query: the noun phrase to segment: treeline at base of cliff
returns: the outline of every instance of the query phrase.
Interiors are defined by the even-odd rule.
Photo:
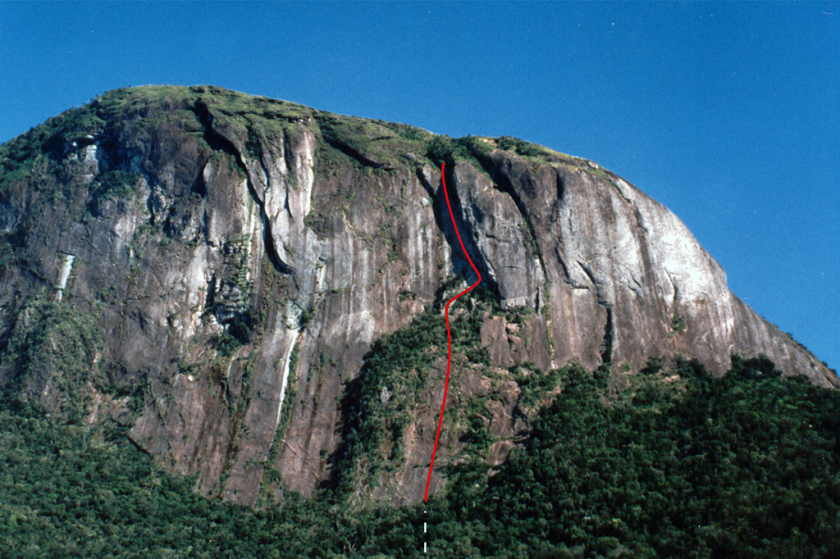
[[[118,426],[64,423],[6,400],[0,414],[0,557],[445,557],[838,557],[840,526],[840,392],[815,387],[802,377],[784,378],[768,359],[733,359],[732,368],[724,378],[714,379],[695,361],[679,361],[669,369],[654,361],[619,388],[604,368],[591,372],[573,364],[556,373],[563,392],[538,414],[527,439],[513,450],[504,464],[492,470],[478,457],[448,468],[448,490],[432,497],[429,503],[396,508],[380,505],[354,508],[328,489],[312,500],[288,493],[284,505],[253,510],[199,496],[192,491],[194,480],[173,478],[130,444]]]

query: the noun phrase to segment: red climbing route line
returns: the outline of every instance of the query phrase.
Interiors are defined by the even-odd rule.
[[[444,192],[451,220],[461,247],[464,254],[478,278],[476,282],[465,290],[449,300],[445,307],[445,314],[448,342],[447,372],[439,421],[425,491],[424,503],[428,501],[428,495],[432,472],[442,424],[445,407],[448,388],[451,364],[451,336],[449,318],[449,306],[456,300],[476,287],[481,281],[481,276],[466,250],[457,227],[452,210],[445,181],[445,162],[441,168],[441,173]]]

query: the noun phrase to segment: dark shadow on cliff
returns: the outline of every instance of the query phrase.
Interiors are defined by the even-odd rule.
[[[450,257],[455,275],[464,277],[470,285],[474,283],[477,278],[460,248],[458,239],[450,217],[442,182],[435,185],[429,184],[418,168],[417,175],[421,184],[434,201],[432,206],[437,227],[442,231],[450,249]],[[490,277],[485,259],[475,243],[475,236],[471,226],[462,219],[462,205],[455,186],[455,179],[452,173],[454,169],[454,164],[447,163],[446,169],[447,191],[457,227],[465,246],[474,262],[482,275],[482,282],[498,297],[499,290],[496,284]]]

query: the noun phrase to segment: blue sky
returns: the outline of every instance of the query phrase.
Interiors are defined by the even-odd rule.
[[[142,84],[213,84],[240,91],[293,101],[333,112],[407,123],[447,135],[511,135],[593,160],[619,174],[676,213],[727,272],[730,289],[762,315],[799,340],[833,368],[840,367],[840,71],[840,2],[812,3],[228,3],[0,3],[0,143],[71,107],[78,106],[109,89]]]

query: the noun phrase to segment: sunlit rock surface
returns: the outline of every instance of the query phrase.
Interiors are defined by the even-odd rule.
[[[198,475],[198,491],[253,506],[260,498],[281,499],[287,489],[310,494],[330,478],[330,457],[341,444],[340,395],[360,371],[372,342],[403,327],[437,299],[454,276],[472,278],[452,229],[437,162],[428,158],[429,133],[406,126],[339,116],[296,105],[209,87],[179,88],[148,87],[110,92],[80,111],[93,116],[75,128],[55,124],[37,159],[25,159],[28,171],[6,177],[0,196],[0,226],[16,255],[0,274],[0,324],[7,348],[0,369],[0,383],[21,385],[24,398],[60,412],[91,396],[96,406],[85,411],[90,421],[107,416],[130,425],[132,440],[173,472]],[[610,360],[615,376],[642,368],[652,358],[695,357],[714,374],[725,373],[732,353],[765,354],[787,375],[806,375],[815,385],[838,387],[838,378],[806,350],[755,313],[727,289],[725,273],[676,216],[623,179],[586,160],[535,147],[525,156],[490,139],[474,139],[469,157],[455,157],[447,167],[447,185],[463,241],[504,313],[485,316],[480,335],[494,369],[502,371],[526,362],[544,372],[576,360],[591,370]],[[405,469],[385,475],[378,493],[397,503],[421,500],[443,385],[436,380],[406,433]],[[459,401],[492,393],[490,430],[497,439],[486,454],[491,466],[502,462],[525,425],[514,413],[519,389],[510,379],[490,384],[480,368],[464,365]],[[45,312],[42,302],[58,299],[90,323],[90,341],[56,327],[39,339],[34,321]],[[72,359],[96,381],[79,385],[61,370],[56,356],[63,339],[80,346]],[[129,396],[102,396],[95,386],[103,383],[141,396],[142,409],[127,412]],[[445,434],[441,460],[456,456],[458,433]],[[10,352],[34,347],[44,349],[36,360]],[[445,359],[436,366],[438,380],[445,372]]]

